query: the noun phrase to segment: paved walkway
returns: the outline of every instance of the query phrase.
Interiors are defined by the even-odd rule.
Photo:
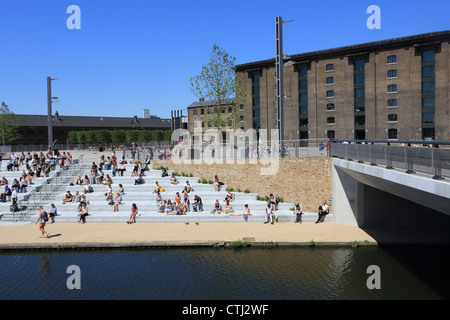
[[[192,223],[137,223],[129,226],[125,221],[121,223],[61,223],[47,224],[46,229],[50,234],[50,238],[40,238],[41,233],[34,223],[19,225],[0,225],[0,249],[49,248],[117,247],[150,246],[222,245],[231,244],[236,241],[244,241],[254,245],[309,245],[312,240],[317,245],[346,245],[350,242],[357,241],[361,244],[376,244],[375,240],[364,231],[356,227],[340,225],[330,222],[319,223],[305,222],[301,224],[289,222],[283,222],[271,224],[248,222],[216,223],[212,222],[196,224]]]

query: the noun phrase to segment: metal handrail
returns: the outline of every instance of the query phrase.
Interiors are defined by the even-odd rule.
[[[33,190],[22,199],[17,201],[16,205],[20,210],[20,216],[17,220],[21,220],[24,218],[24,214],[23,207],[26,201],[27,212],[30,210],[30,199],[33,198],[33,209],[35,209],[39,206],[36,203],[36,195],[39,191],[39,204],[42,200],[42,190],[45,189],[45,193],[44,197],[45,197],[52,193],[54,189],[53,188],[53,182],[57,183],[57,179],[60,178],[62,182],[65,175],[70,172],[74,169],[75,165],[79,168],[80,165],[83,161],[83,153],[78,158],[67,165],[60,167],[60,171],[56,171],[54,175],[42,183]],[[15,215],[15,211],[13,209],[13,221],[16,221]],[[50,186],[50,193],[48,189],[49,184]]]
[[[433,174],[433,179],[440,180],[445,180],[444,176],[450,176],[450,141],[417,141],[403,140],[399,141],[381,140],[367,140],[363,141],[357,140],[333,140],[330,146],[330,155],[333,157],[346,158],[349,160],[367,161],[372,165],[385,165],[387,170],[396,167],[400,169],[404,169],[406,173],[413,174],[417,171],[429,174]],[[352,159],[347,155],[356,153],[353,150],[356,150],[357,159]]]

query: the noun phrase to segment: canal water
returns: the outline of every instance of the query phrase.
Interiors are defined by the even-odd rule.
[[[66,299],[175,300],[318,300],[376,299],[449,299],[450,291],[447,287],[450,277],[443,271],[448,259],[449,247],[432,246],[428,247],[300,247],[278,248],[183,248],[123,250],[103,250],[11,252],[0,252],[0,300]],[[372,275],[370,282],[378,281],[380,288],[368,289],[367,282]],[[79,284],[79,289],[69,289],[67,283]],[[379,272],[368,271],[369,266],[378,266]],[[69,266],[78,266],[77,272]]]

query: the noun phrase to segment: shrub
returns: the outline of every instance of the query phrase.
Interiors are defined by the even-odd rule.
[[[250,192],[247,188],[246,190],[245,188],[244,193],[250,193]]]

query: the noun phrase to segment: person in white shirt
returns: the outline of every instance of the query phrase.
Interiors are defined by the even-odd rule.
[[[318,219],[315,223],[323,222],[323,217],[327,215],[329,212],[329,208],[325,200],[324,200],[321,206],[319,206]]]

